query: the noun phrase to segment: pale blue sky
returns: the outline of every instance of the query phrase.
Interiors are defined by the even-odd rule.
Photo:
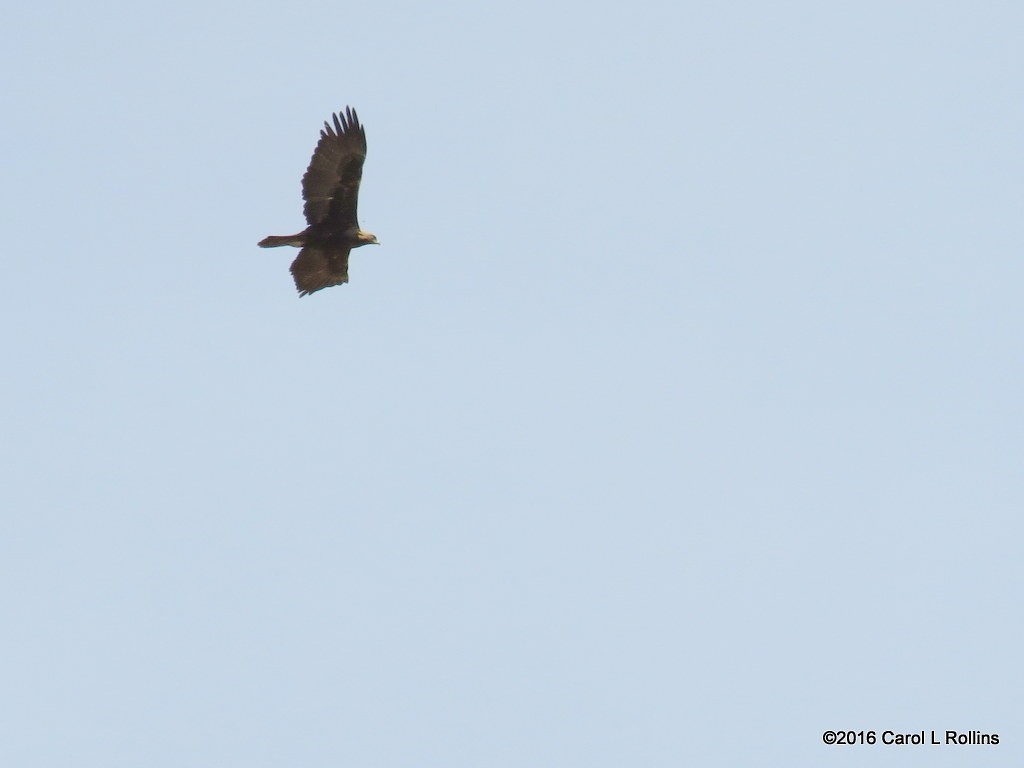
[[[22,768],[612,767],[893,765],[1003,766],[1021,763],[1022,620],[1024,169],[1024,8],[999,2],[451,3],[183,3],[173,5],[28,3],[6,12],[2,203],[5,214],[0,565],[1,765]],[[353,253],[349,284],[298,300],[287,269],[294,252],[258,250],[258,239],[302,227],[299,183],[324,118],[351,103],[369,132],[360,220],[383,244]],[[826,729],[977,730],[1000,733],[1000,747],[831,747],[820,743]]]

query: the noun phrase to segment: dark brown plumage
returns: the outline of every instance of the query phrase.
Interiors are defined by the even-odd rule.
[[[345,113],[333,114],[333,126],[326,122],[302,182],[305,215],[308,225],[304,231],[290,236],[269,236],[258,243],[262,247],[292,246],[302,248],[290,269],[301,297],[324,288],[348,282],[348,256],[353,248],[378,242],[376,236],[359,228],[357,216],[358,194],[367,147],[364,127],[360,124],[355,110],[347,106]]]

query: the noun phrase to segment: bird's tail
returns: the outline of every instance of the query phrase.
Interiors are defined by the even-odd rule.
[[[258,245],[265,248],[285,246],[303,247],[305,243],[304,233],[298,233],[298,234],[286,236],[269,236],[260,241]]]

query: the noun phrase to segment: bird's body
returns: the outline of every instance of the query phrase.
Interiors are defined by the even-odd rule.
[[[302,249],[291,266],[291,272],[301,297],[324,288],[348,282],[348,255],[353,248],[378,242],[375,236],[359,228],[357,213],[358,194],[366,152],[365,130],[358,120],[355,110],[347,107],[344,113],[333,115],[333,126],[327,122],[302,181],[305,215],[308,225],[303,232],[286,236],[270,236],[259,242],[260,247],[294,246]]]

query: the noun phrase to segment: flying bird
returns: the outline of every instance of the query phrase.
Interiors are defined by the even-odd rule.
[[[333,114],[333,125],[326,123],[302,181],[304,212],[308,225],[303,232],[286,236],[268,236],[257,244],[261,247],[295,246],[301,249],[290,269],[300,296],[348,282],[348,260],[351,249],[378,242],[376,236],[359,228],[357,213],[358,194],[367,147],[365,131],[354,109],[347,106],[345,112]]]

